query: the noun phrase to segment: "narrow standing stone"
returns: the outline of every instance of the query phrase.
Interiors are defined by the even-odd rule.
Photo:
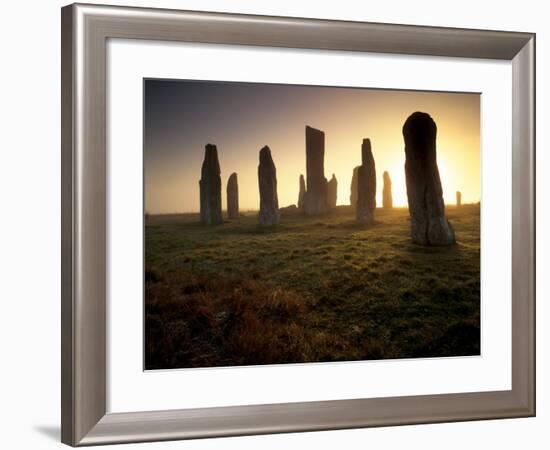
[[[227,184],[227,214],[229,219],[237,219],[239,216],[239,205],[238,182],[237,173],[232,173],[229,178]]]
[[[354,210],[355,210],[357,206],[358,190],[357,184],[358,182],[358,174],[360,166],[356,166],[353,170],[352,180],[350,190],[350,204]]]
[[[374,213],[376,206],[376,174],[374,158],[373,158],[370,139],[364,139],[362,145],[362,164],[359,168],[358,173],[358,196],[356,214],[357,221],[361,224],[369,225],[374,222]]]
[[[259,184],[260,201],[259,224],[265,226],[272,226],[279,224],[280,215],[278,203],[277,189],[276,168],[271,155],[271,152],[268,146],[264,146],[260,151],[259,156],[258,176]]]
[[[304,201],[304,210],[307,215],[313,215],[325,213],[328,207],[327,198],[327,181],[324,175],[325,136],[322,131],[306,126],[306,168],[307,184],[306,193]]]
[[[216,146],[208,143],[205,147],[205,155],[201,170],[201,178],[199,182],[200,192],[200,215],[202,223],[208,225],[222,224],[221,195],[221,183],[220,168]]]
[[[393,206],[392,189],[392,184],[391,179],[388,172],[386,170],[383,174],[383,207],[386,208],[392,208]]]
[[[462,195],[460,191],[456,191],[456,206],[459,207],[461,206],[461,201]]]
[[[424,245],[449,245],[455,242],[454,230],[446,218],[441,182],[436,159],[436,141],[437,127],[430,115],[422,112],[415,112],[404,122],[403,131],[406,158],[405,167],[408,203],[411,220],[411,234],[413,242]]]
[[[335,174],[333,174],[327,185],[327,197],[328,209],[332,209],[336,208],[337,198],[337,180],[335,176]]]
[[[304,202],[306,190],[305,180],[303,175],[301,174],[299,178],[299,191],[298,204],[297,206],[299,211],[302,212],[304,211]]]

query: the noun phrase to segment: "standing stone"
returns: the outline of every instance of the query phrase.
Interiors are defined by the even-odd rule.
[[[442,188],[436,158],[436,139],[437,127],[430,115],[422,112],[415,112],[404,122],[403,131],[406,158],[405,169],[408,203],[411,220],[411,234],[413,242],[424,245],[449,245],[455,242],[454,230],[446,218]]]
[[[327,200],[328,208],[331,209],[336,208],[337,198],[337,180],[335,176],[335,174],[333,174],[331,180],[328,182],[327,187]]]
[[[227,184],[227,214],[229,219],[237,219],[239,216],[239,210],[238,179],[236,173],[232,173],[229,178]]]
[[[216,146],[208,143],[205,147],[205,155],[201,170],[201,178],[199,182],[200,192],[200,217],[203,224],[209,225],[222,224],[221,195],[221,183],[220,168]]]
[[[358,195],[356,213],[356,218],[359,224],[371,225],[374,221],[374,211],[376,207],[376,172],[374,159],[372,153],[370,139],[363,139],[362,148],[362,164],[359,168],[358,173]]]
[[[327,195],[327,181],[324,175],[325,136],[322,131],[306,126],[306,171],[307,181],[306,194],[304,200],[304,210],[307,215],[314,215],[324,213],[328,210]]]
[[[460,191],[456,191],[456,206],[459,207],[461,206],[461,201],[462,195]]]
[[[392,208],[393,206],[392,189],[392,184],[391,179],[388,172],[384,170],[383,177],[383,207],[386,208]]]
[[[304,210],[304,202],[306,190],[305,180],[303,175],[301,174],[299,178],[299,189],[298,206],[298,210],[301,212],[305,211]]]
[[[358,180],[358,173],[360,166],[356,166],[353,170],[352,180],[351,184],[350,193],[350,205],[351,205],[353,209],[355,209],[357,205],[358,191],[357,182],[358,184],[357,178]]]
[[[277,188],[276,169],[272,159],[271,152],[268,146],[264,146],[260,151],[259,156],[258,176],[259,184],[260,201],[259,224],[265,226],[272,226],[279,224],[280,215],[278,203]]]

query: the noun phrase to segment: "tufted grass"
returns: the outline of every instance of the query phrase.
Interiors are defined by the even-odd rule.
[[[406,208],[376,209],[376,224],[367,228],[355,224],[350,207],[340,207],[329,215],[308,218],[292,212],[284,214],[280,225],[274,228],[262,228],[257,225],[256,213],[247,213],[237,220],[210,227],[200,225],[196,214],[147,216],[145,228],[145,365],[148,369],[404,358],[479,355],[480,344],[480,205],[465,205],[461,208],[447,207],[447,215],[456,232],[457,244],[451,247],[421,247],[410,242],[408,212]]]

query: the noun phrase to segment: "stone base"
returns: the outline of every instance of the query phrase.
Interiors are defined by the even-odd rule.
[[[274,226],[279,224],[280,220],[280,213],[277,209],[277,211],[260,211],[258,218],[259,220],[259,225],[264,226]]]
[[[421,245],[442,246],[452,245],[456,243],[454,230],[451,225],[445,217],[438,217],[434,218],[431,218],[427,224],[424,220],[422,222],[411,220],[411,235],[413,242]]]
[[[356,219],[359,224],[366,225],[372,225],[374,222],[374,210],[368,209],[358,209],[356,212]]]
[[[311,194],[306,191],[304,201],[304,213],[307,215],[315,215],[324,214],[328,212],[328,206],[326,196],[315,196]]]

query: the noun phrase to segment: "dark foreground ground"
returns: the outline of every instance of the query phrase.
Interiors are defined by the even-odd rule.
[[[211,227],[200,226],[197,215],[148,216],[145,228],[145,367],[150,369],[421,357],[479,355],[480,335],[480,226],[479,205],[466,205],[461,208],[447,207],[447,215],[456,231],[457,245],[446,248],[424,247],[412,244],[409,237],[408,211],[404,209],[376,210],[376,225],[366,229],[353,223],[353,213],[349,207],[341,207],[331,215],[309,218],[288,214],[276,229],[260,229],[253,213],[238,220]]]

